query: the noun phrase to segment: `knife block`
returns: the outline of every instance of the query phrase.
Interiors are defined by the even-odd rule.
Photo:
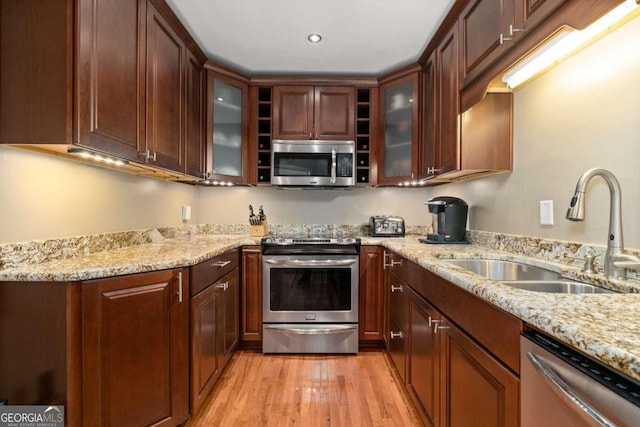
[[[250,236],[253,237],[262,237],[268,234],[268,226],[266,216],[265,218],[260,225],[250,225]]]

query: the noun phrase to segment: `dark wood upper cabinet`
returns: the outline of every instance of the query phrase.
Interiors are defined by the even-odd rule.
[[[441,183],[470,179],[511,170],[512,166],[512,150],[513,110],[512,95],[508,93],[487,94],[484,99],[471,109],[461,114],[460,109],[460,96],[461,74],[459,70],[463,66],[458,50],[459,46],[458,39],[462,20],[455,23],[429,58],[424,67],[423,91],[424,105],[422,113],[423,123],[423,136],[421,156],[421,163],[430,162],[433,166],[422,172],[422,177],[429,177],[429,183]]]
[[[131,161],[123,170],[171,179],[190,179],[186,174],[202,178],[195,142],[200,138],[195,129],[201,121],[202,108],[196,92],[204,90],[200,77],[193,73],[205,60],[204,55],[163,0],[120,0],[108,1],[86,0],[53,0],[45,2],[34,0],[3,0],[0,9],[2,52],[0,59],[0,73],[3,87],[0,93],[0,143],[19,145],[27,149],[44,150],[66,155],[69,148],[83,147],[92,152],[114,156]],[[187,140],[192,144],[188,158],[185,147]]]
[[[459,17],[460,32],[461,80],[463,87],[483,72],[495,61],[508,50],[512,48],[518,41],[527,36],[527,33],[555,10],[569,0],[471,0]]]
[[[469,80],[482,71],[505,51],[513,46],[513,37],[510,30],[514,28],[514,0],[472,0],[463,11],[459,17],[460,39],[460,74],[461,81]]]
[[[0,5],[0,74],[1,78],[0,101],[0,143],[7,144],[35,143],[40,144],[66,144],[73,138],[73,118],[71,114],[73,99],[73,68],[74,0],[1,0]]]
[[[513,29],[512,33],[516,41],[524,36],[528,30],[530,30],[536,26],[558,8],[570,0],[514,0],[514,12]]]
[[[147,62],[146,66],[147,74],[146,123],[147,127],[145,156],[147,163],[167,169],[178,171],[185,171],[184,134],[185,123],[184,119],[185,93],[184,81],[186,60],[186,49],[183,42],[165,19],[153,5],[149,3],[148,8],[147,35]]]
[[[78,99],[78,135],[77,144],[132,160],[139,160],[141,154],[145,149],[145,84],[146,80],[145,65],[147,14],[147,0],[104,2],[89,0],[80,0],[78,4],[79,13],[78,46],[78,77],[76,84]]]
[[[315,139],[324,140],[355,140],[355,88],[351,87],[331,86],[274,86],[273,91],[273,139],[282,139],[305,140]]]
[[[500,77],[507,70],[547,40],[561,28],[566,26],[578,29],[584,28],[621,3],[623,0],[584,0],[580,1],[558,0],[471,0],[459,16],[458,21],[461,27],[460,41],[461,111],[466,111],[482,100],[487,92],[503,92],[507,90]]]
[[[207,178],[221,181],[239,183],[247,183],[249,171],[249,90],[245,79],[240,76],[236,77],[210,69],[207,69],[206,128]]]
[[[420,112],[422,123],[422,139],[419,146],[418,161],[418,178],[422,179],[435,175],[437,167],[438,146],[437,131],[437,127],[438,111],[436,107],[438,96],[437,75],[437,59],[435,50],[422,68],[422,89],[421,108]]]
[[[192,53],[188,51],[186,61],[186,92],[185,115],[186,125],[185,130],[186,170],[186,174],[191,176],[204,178],[205,166],[204,121],[204,74],[203,69],[199,61]]]
[[[436,166],[439,174],[458,169],[459,149],[459,116],[460,110],[459,97],[458,52],[458,27],[456,23],[443,39],[436,51],[436,74],[437,96],[436,106],[438,117],[436,127],[436,139],[438,147],[437,151]]]
[[[380,122],[378,142],[378,184],[394,184],[418,178],[418,156],[420,140],[419,129],[419,119],[420,99],[419,95],[420,67],[411,66],[381,79],[379,91],[379,110]]]

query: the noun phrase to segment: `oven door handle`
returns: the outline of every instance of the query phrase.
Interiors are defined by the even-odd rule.
[[[357,261],[357,257],[356,259],[338,260],[317,259],[307,260],[279,260],[263,259],[263,262],[273,265],[289,267],[302,267],[306,266],[310,267],[327,266],[347,266],[355,264]]]
[[[577,413],[590,425],[594,425],[605,427],[615,427],[616,425],[580,397],[560,376],[537,355],[531,352],[527,352],[527,357],[534,367],[542,376],[545,381],[556,394],[571,407],[575,408]]]
[[[271,325],[265,328],[274,332],[293,335],[320,335],[339,334],[353,331],[358,329],[356,325],[352,326],[337,325],[311,328],[297,328],[289,326],[281,326]]]

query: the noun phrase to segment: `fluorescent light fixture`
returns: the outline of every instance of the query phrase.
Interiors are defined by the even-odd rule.
[[[552,39],[507,72],[502,77],[502,81],[507,84],[508,88],[512,89],[522,84],[540,72],[554,65],[569,54],[575,51],[638,9],[640,5],[634,0],[626,0],[625,2],[608,13],[583,30],[574,30],[566,28],[555,34]]]
[[[120,159],[113,157],[108,156],[101,154],[95,153],[79,148],[68,148],[66,153],[70,154],[75,155],[84,159],[89,160],[96,162],[114,166],[123,166],[129,163],[127,160]]]
[[[309,34],[307,38],[310,43],[319,43],[322,39],[321,35],[320,34],[312,33],[313,34]]]

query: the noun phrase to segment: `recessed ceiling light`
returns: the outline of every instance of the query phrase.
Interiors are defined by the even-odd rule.
[[[321,40],[322,39],[321,35],[313,33],[311,34],[309,34],[308,37],[309,42],[314,43],[319,43]]]

